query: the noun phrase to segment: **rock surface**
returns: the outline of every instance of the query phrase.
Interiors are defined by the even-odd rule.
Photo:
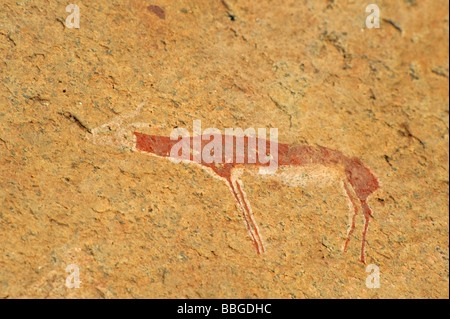
[[[337,1],[182,0],[178,1],[105,0],[80,2],[80,28],[66,28],[66,1],[4,0],[0,18],[0,298],[449,298],[449,169],[449,77],[449,1],[375,1],[381,10],[381,28],[367,29],[365,3]],[[364,220],[361,214],[356,217],[356,229],[345,253],[343,249],[353,209],[343,190],[342,181],[326,175],[310,176],[302,187],[289,187],[275,181],[244,174],[242,180],[268,252],[257,256],[229,188],[196,166],[179,164],[116,147],[91,142],[92,129],[133,111],[141,102],[148,102],[132,122],[149,123],[146,133],[169,136],[175,126],[192,130],[193,120],[201,120],[204,128],[278,128],[281,143],[325,146],[361,159],[378,177],[382,187],[367,200],[374,211],[367,239],[366,262],[380,267],[380,289],[366,288],[366,266],[358,261]],[[66,267],[70,264],[79,266],[81,286],[78,290],[66,288]]]

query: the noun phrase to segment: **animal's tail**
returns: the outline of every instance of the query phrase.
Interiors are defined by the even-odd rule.
[[[373,217],[372,212],[367,202],[367,198],[380,187],[379,182],[375,175],[371,172],[369,168],[365,167],[361,161],[357,158],[351,158],[348,163],[345,170],[348,182],[350,183],[360,202],[365,220],[361,250],[361,262],[365,263],[365,245],[370,216]],[[358,212],[358,208],[346,184],[345,187],[347,194],[350,198],[355,209],[355,213],[353,217],[352,226],[347,239],[344,249],[346,248],[354,229],[355,225],[355,217]]]

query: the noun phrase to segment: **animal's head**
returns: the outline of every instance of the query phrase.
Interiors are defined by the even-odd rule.
[[[149,123],[126,123],[126,119],[135,117],[146,103],[143,103],[136,108],[133,112],[117,116],[110,122],[102,125],[91,130],[92,134],[87,134],[88,140],[95,144],[107,145],[126,148],[133,149],[137,139],[133,133],[138,128],[149,127]]]

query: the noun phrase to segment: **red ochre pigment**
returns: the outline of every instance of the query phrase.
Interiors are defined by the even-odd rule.
[[[160,19],[165,19],[165,12],[161,7],[154,5],[151,5],[147,6],[147,9],[152,12],[156,14]]]
[[[361,262],[365,263],[365,245],[367,232],[372,211],[367,203],[367,198],[379,188],[379,182],[370,170],[356,157],[348,158],[339,151],[319,146],[294,146],[278,143],[278,166],[305,166],[315,164],[326,166],[338,165],[344,168],[346,177],[344,188],[354,208],[352,223],[344,249],[346,249],[355,227],[355,218],[359,211],[358,206],[350,191],[348,184],[350,184],[361,204],[362,211],[365,218],[361,250]],[[214,139],[218,138],[222,140],[222,163],[205,163],[202,159],[198,164],[208,167],[216,174],[226,180],[232,191],[236,201],[244,213],[244,219],[258,253],[264,252],[264,247],[256,223],[253,221],[249,205],[246,200],[242,188],[238,182],[232,180],[232,169],[238,167],[249,165],[257,167],[264,167],[270,165],[261,163],[258,158],[253,158],[253,162],[249,161],[248,152],[248,144],[255,145],[257,151],[260,144],[266,144],[266,154],[270,148],[270,144],[275,142],[253,137],[244,137],[244,163],[236,163],[236,137],[224,135],[209,135],[186,138],[183,140],[190,143],[190,151],[189,158],[183,158],[194,162],[194,142],[201,146],[201,150]],[[148,135],[136,132],[136,149],[163,157],[171,157],[170,153],[173,146],[182,139],[172,140],[168,137]],[[233,158],[232,163],[224,163],[226,145],[232,140]]]

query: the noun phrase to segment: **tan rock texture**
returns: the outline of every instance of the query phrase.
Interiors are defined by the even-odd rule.
[[[76,2],[80,9],[80,28],[66,28],[67,1],[28,0],[3,0],[0,18],[0,297],[8,298],[449,298],[449,130],[449,1],[387,1],[207,0],[105,0]],[[253,247],[242,216],[227,186],[197,166],[175,163],[118,147],[91,142],[92,129],[135,110],[143,101],[148,103],[132,122],[150,123],[145,133],[169,136],[174,127],[192,129],[193,120],[201,120],[203,128],[278,128],[281,143],[328,147],[358,158],[376,174],[382,187],[367,199],[374,213],[369,226],[365,265],[358,261],[364,218],[360,213],[347,251],[343,250],[353,209],[339,178],[324,174],[307,175],[303,187],[293,187],[245,173],[241,178],[268,252],[258,255]],[[366,28],[366,5],[376,2],[381,12],[380,28]],[[79,266],[81,288],[66,288],[66,267],[71,264]],[[368,264],[380,267],[380,288],[371,289],[366,286]]]

